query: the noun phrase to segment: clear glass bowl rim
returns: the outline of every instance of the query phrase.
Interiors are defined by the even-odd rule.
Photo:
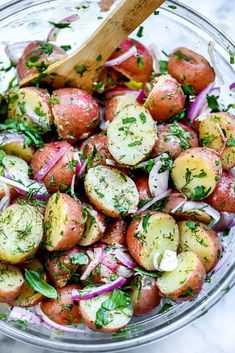
[[[169,319],[168,325],[166,325],[157,330],[142,336],[128,339],[116,342],[101,344],[87,344],[71,343],[53,340],[45,339],[23,331],[7,323],[0,320],[0,331],[11,338],[43,348],[65,352],[75,352],[84,351],[93,352],[116,351],[124,350],[139,346],[161,339],[170,334],[183,327],[202,315],[207,311],[223,297],[227,288],[235,278],[235,260],[233,264],[230,268],[220,280],[208,293],[207,297],[196,303],[191,306],[182,314],[174,318]],[[183,18],[197,26],[202,28],[221,46],[226,50],[231,50],[235,55],[235,43],[226,35],[205,17],[189,7],[175,0],[168,0],[161,6],[168,11],[174,13],[174,9],[169,8],[169,4],[177,7],[176,15]],[[0,7],[0,21],[9,16],[22,10],[38,3],[43,4],[49,1],[25,0],[13,0]],[[190,17],[186,19],[185,14],[190,13]]]

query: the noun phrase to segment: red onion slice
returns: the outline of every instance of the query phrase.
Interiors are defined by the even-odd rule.
[[[163,159],[169,157],[167,153],[163,153],[155,159],[155,163],[149,174],[148,184],[149,186],[150,191],[153,197],[157,196],[163,193],[168,189],[169,177],[170,174],[168,169],[163,172],[159,173],[160,168],[162,167],[164,162]]]
[[[82,162],[78,151],[75,151],[74,154],[74,158],[77,162],[75,169],[75,175],[78,176],[79,174],[79,172],[82,166]]]
[[[80,334],[84,332],[84,330],[79,329],[75,327],[67,326],[60,325],[51,320],[47,315],[45,315],[40,306],[40,304],[37,304],[34,309],[37,316],[48,326],[56,330],[62,331],[68,333],[80,333]]]
[[[11,143],[15,143],[19,142],[20,143],[24,143],[25,139],[24,135],[15,132],[11,133],[5,132],[1,132],[0,135],[0,146],[4,146],[9,144]]]
[[[230,84],[229,88],[231,91],[235,91],[235,82],[234,82]]]
[[[78,174],[78,176],[80,176],[84,174],[88,163],[88,159],[87,157],[84,161]]]
[[[220,212],[219,212],[211,206],[204,202],[203,202],[188,201],[184,203],[182,207],[182,212],[184,212],[192,210],[198,210],[205,211],[208,215],[212,217],[212,220],[209,226],[210,227],[214,226],[215,224],[219,222],[220,218]]]
[[[109,283],[102,285],[98,287],[93,287],[82,290],[73,290],[72,293],[72,297],[71,295],[72,300],[86,300],[91,299],[102,294],[110,292],[121,287],[126,281],[126,279],[122,277],[118,277],[117,279]]]
[[[128,253],[123,252],[121,249],[115,249],[114,252],[116,258],[124,265],[132,269],[134,269],[136,266],[136,264]]]
[[[194,101],[191,105],[188,112],[188,117],[192,125],[196,117],[198,117],[201,113],[202,109],[204,108],[207,101],[206,98],[206,97],[211,91],[213,87],[214,89],[214,82],[210,84],[203,90],[197,95]]]
[[[125,266],[121,265],[119,266],[118,267],[117,272],[116,272],[119,277],[129,278],[133,276],[134,272],[133,270]]]
[[[32,111],[31,110],[27,104],[25,106],[25,113],[30,120],[36,125],[40,128],[45,129],[45,124],[47,127],[49,131],[50,129],[50,122],[45,119],[44,118],[43,123],[40,121],[42,118],[34,112]]]
[[[5,50],[6,54],[11,61],[16,65],[21,57],[22,57],[24,50],[31,42],[32,41],[25,41],[21,42],[17,42],[12,44],[7,45],[5,48]]]
[[[27,309],[22,308],[20,307],[14,306],[11,311],[8,317],[8,320],[17,321],[17,320],[21,320],[25,321],[30,324],[41,324],[41,321],[39,317],[32,312]]]
[[[136,56],[138,52],[135,46],[132,46],[129,50],[116,58],[108,61],[104,64],[104,67],[110,67],[117,66],[121,64],[128,59],[133,56]]]
[[[225,148],[227,143],[227,138],[225,136],[221,127],[217,122],[216,125],[219,131],[223,141],[223,146],[219,154],[221,156],[224,151]]]
[[[167,197],[171,194],[172,190],[173,189],[170,189],[166,191],[159,195],[155,197],[147,203],[134,214],[134,215],[139,214],[143,212],[149,208],[156,202],[162,199]]]
[[[146,100],[147,96],[144,90],[141,89],[138,94],[137,98],[136,99],[137,102],[141,104],[144,104],[145,100]]]
[[[5,195],[0,201],[0,210],[1,212],[4,211],[8,206],[9,208],[10,202],[11,201],[9,196]]]
[[[60,33],[61,28],[55,27],[53,27],[48,34],[47,39],[47,41],[56,41],[59,31]],[[74,15],[71,15],[62,19],[58,22],[56,23],[61,24],[69,24],[74,22],[78,20],[79,18],[80,17],[76,14],[72,14]]]
[[[94,255],[92,260],[88,265],[86,269],[80,278],[81,280],[85,280],[88,277],[98,264],[100,264],[105,255],[105,253],[103,247],[98,247],[94,249]]]
[[[160,58],[160,54],[158,49],[155,43],[151,43],[148,47],[149,51],[151,54],[153,58],[153,65],[155,69],[156,72],[159,73],[160,73],[160,69],[159,60],[158,58]]]
[[[219,222],[215,225],[214,229],[219,232],[223,231],[227,229],[229,229],[235,226],[235,215],[234,213],[222,212],[220,214],[220,218]]]
[[[55,155],[53,158],[51,158],[43,168],[41,168],[35,176],[34,179],[39,182],[40,181],[45,177],[45,176],[52,168],[65,153],[67,152],[68,148],[66,147],[62,147]]]

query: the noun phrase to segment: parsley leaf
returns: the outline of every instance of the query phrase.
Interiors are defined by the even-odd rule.
[[[195,192],[193,196],[193,198],[195,201],[205,198],[207,196],[211,189],[211,186],[207,191],[204,185],[201,186],[197,186],[194,188],[194,192]]]
[[[65,23],[67,22],[61,23],[56,23],[52,21],[49,21],[50,24],[56,28],[62,29],[65,28],[70,28],[71,23]]]
[[[153,272],[147,271],[139,267],[136,267],[134,270],[137,274],[151,276],[149,277],[159,278],[161,275],[157,272]]]
[[[42,294],[43,295],[48,298],[57,299],[57,293],[56,289],[43,280],[40,276],[38,272],[25,269],[25,279],[28,285],[37,292]]]
[[[152,214],[148,213],[143,217],[142,222],[142,226],[144,231],[147,232],[148,222],[151,216],[151,215]]]
[[[177,50],[172,54],[179,60],[182,59],[186,61],[191,61],[191,57],[190,57],[186,55],[181,51],[179,49]]]
[[[161,74],[166,74],[169,72],[167,71],[168,65],[168,61],[162,60],[160,60],[159,63],[159,70]]]
[[[83,76],[84,72],[86,72],[88,69],[86,65],[82,64],[80,65],[78,65],[74,67],[74,70],[78,73],[79,73],[81,77]]]
[[[169,310],[173,305],[170,303],[164,303],[160,310],[159,310],[158,314],[161,314]]]
[[[142,36],[143,38],[143,31],[144,27],[142,26],[140,26],[137,33],[137,37],[141,38]]]
[[[219,110],[218,96],[210,95],[212,96],[207,95],[206,97],[208,105],[208,106],[212,111],[213,112],[218,112]]]

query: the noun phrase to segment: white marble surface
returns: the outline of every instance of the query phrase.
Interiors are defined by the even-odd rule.
[[[140,348],[131,351],[137,353],[141,353],[147,348],[148,353],[201,353],[235,353],[235,285],[224,297],[221,301],[214,306],[208,313],[189,325],[177,332],[158,342],[151,344],[146,348]],[[180,0],[184,3],[201,13],[212,21],[225,32],[229,34],[231,38],[235,39],[235,30],[234,26],[235,12],[235,0]],[[0,353],[49,353],[49,351],[44,350],[11,340],[5,336],[0,335]],[[8,0],[0,0],[1,5]]]

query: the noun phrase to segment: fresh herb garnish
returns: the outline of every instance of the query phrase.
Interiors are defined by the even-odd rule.
[[[141,275],[145,275],[156,278],[158,278],[162,275],[160,273],[156,272],[147,271],[139,267],[137,267],[133,270],[137,273]]]
[[[79,65],[78,65],[74,67],[74,70],[82,77],[85,71],[86,72],[88,70],[87,66],[83,64]]]
[[[205,186],[203,185],[201,186],[196,186],[194,189],[194,193],[193,198],[195,201],[205,198],[207,196],[211,189],[211,187],[206,190]]]
[[[166,74],[169,72],[167,71],[168,65],[168,61],[162,60],[160,60],[159,63],[159,70],[161,74]]]
[[[142,26],[140,26],[137,33],[137,37],[141,38],[142,36],[143,38],[143,33],[144,27]]]
[[[212,111],[213,112],[218,112],[219,110],[218,96],[210,95],[212,96],[208,95],[206,97],[208,106]]]
[[[142,142],[140,141],[135,141],[133,142],[129,144],[128,143],[128,147],[134,147],[140,145],[142,145]]]
[[[169,310],[173,305],[170,303],[164,303],[160,310],[159,310],[158,314],[161,314]]]
[[[71,28],[70,25],[71,27],[71,23],[65,23],[67,22],[62,23],[58,23],[51,21],[49,21],[50,24],[56,28],[60,29],[67,28]]]
[[[194,96],[195,94],[195,89],[193,85],[189,84],[182,84],[182,87],[185,94],[190,96]]]
[[[125,124],[135,123],[136,122],[136,118],[134,117],[129,117],[122,119],[122,123]]]
[[[186,61],[191,61],[191,57],[190,57],[186,55],[181,51],[179,49],[177,50],[172,54],[179,60],[182,59]]]
[[[142,218],[142,226],[144,231],[147,232],[148,223],[151,216],[151,215],[152,214],[148,213]]]
[[[70,259],[70,263],[74,265],[84,265],[88,264],[89,260],[88,256],[86,254],[82,253],[77,253],[73,255]]]
[[[40,276],[38,272],[25,269],[25,278],[28,285],[34,290],[39,293],[40,293],[46,297],[54,299],[57,299],[57,293],[56,289],[43,280]]]
[[[139,68],[143,68],[144,66],[143,56],[138,54],[137,55],[137,64]]]
[[[72,49],[71,45],[61,45],[61,49],[65,50],[63,51],[68,51]]]

